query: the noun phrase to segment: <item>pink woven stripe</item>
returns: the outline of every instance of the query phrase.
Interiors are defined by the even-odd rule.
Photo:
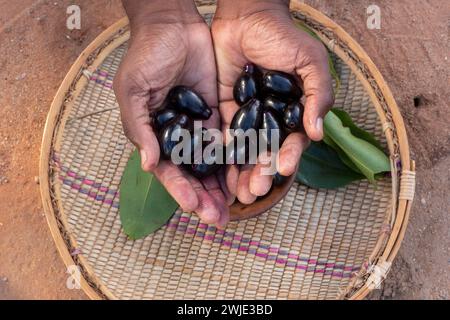
[[[97,189],[101,192],[109,194],[115,197],[119,195],[119,190],[113,189],[103,185],[99,182],[87,178],[80,175],[74,171],[62,165],[57,155],[54,155],[53,160],[56,166],[60,171],[60,177],[69,177],[74,179],[79,183],[77,184],[73,183],[71,184],[79,189],[83,186],[89,186],[90,188]]]
[[[112,76],[107,72],[103,70],[97,69],[90,78],[89,80],[96,83],[101,85],[109,89],[112,89]]]

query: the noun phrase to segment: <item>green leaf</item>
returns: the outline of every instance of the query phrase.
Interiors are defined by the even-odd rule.
[[[370,143],[379,149],[383,151],[383,148],[377,139],[370,133],[358,127],[353,121],[351,117],[347,112],[342,109],[334,108],[330,110],[339,118],[344,126],[349,128],[351,132],[353,135]]]
[[[134,151],[130,158],[123,174],[120,186],[120,216],[123,228],[125,234],[132,239],[137,239],[142,238],[154,232],[166,224],[176,210],[178,205],[154,175],[144,172],[141,168],[141,160],[138,152]]]
[[[340,159],[337,152],[322,142],[312,142],[310,146],[302,155],[299,169],[297,173],[297,181],[310,187],[319,188],[333,189],[345,186],[353,181],[364,179],[364,176],[349,169]]]
[[[344,164],[355,172],[361,174],[362,174],[360,170],[358,168],[343,151],[344,150],[340,149],[338,145],[328,136],[327,136],[325,132],[323,140],[324,144],[325,143],[333,149],[335,150],[338,155],[340,159]]]
[[[324,128],[327,135],[348,157],[364,175],[370,182],[375,183],[375,175],[378,173],[390,171],[390,163],[388,157],[378,148],[367,141],[353,135],[350,128],[344,126],[343,123],[337,115],[333,112],[329,112],[324,119]]]
[[[337,72],[332,57],[331,59],[331,54],[330,49],[329,51],[327,47],[328,55],[328,61],[330,73],[336,83],[335,92],[338,92],[340,87],[340,78]],[[310,28],[303,22],[301,21],[297,21],[297,26],[304,31],[317,40],[323,43],[322,39]]]

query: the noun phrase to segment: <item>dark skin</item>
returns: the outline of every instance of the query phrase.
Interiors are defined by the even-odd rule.
[[[226,171],[226,175],[220,174],[201,180],[197,180],[168,161],[160,161],[158,141],[150,125],[149,114],[160,106],[169,89],[179,84],[191,87],[200,93],[213,109],[213,116],[206,123],[206,127],[227,129],[237,108],[232,96],[232,88],[245,63],[250,61],[267,69],[284,71],[297,76],[302,80],[306,97],[304,123],[306,134],[291,133],[280,148],[279,172],[284,175],[290,175],[294,173],[302,153],[311,139],[316,141],[323,139],[323,117],[333,104],[332,83],[328,67],[327,53],[323,45],[295,26],[290,18],[287,0],[219,0],[216,15],[210,32],[191,0],[168,0],[164,1],[124,0],[123,4],[131,23],[131,40],[128,52],[120,67],[114,83],[114,88],[120,107],[125,134],[141,152],[143,169],[154,173],[185,211],[197,213],[203,222],[213,224],[224,229],[229,220],[228,206],[237,197],[243,204],[250,204],[270,190],[273,177],[261,174],[262,164],[241,167],[229,166]]]

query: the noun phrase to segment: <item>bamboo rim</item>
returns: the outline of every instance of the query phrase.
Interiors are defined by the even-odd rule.
[[[397,253],[405,233],[414,193],[414,188],[403,198],[398,196],[400,190],[406,184],[414,186],[413,173],[416,169],[410,158],[409,147],[405,127],[397,105],[387,84],[372,61],[365,52],[341,27],[321,13],[297,0],[291,2],[290,8],[294,16],[302,17],[309,26],[313,27],[324,42],[333,51],[348,64],[367,90],[383,124],[392,160],[393,183],[393,211],[387,222],[391,229],[380,235],[378,243],[366,264],[342,294],[340,298],[351,299],[363,299],[372,289],[368,281],[375,267],[387,262],[391,264]],[[79,265],[82,276],[80,282],[81,287],[91,299],[117,299],[96,276],[85,259],[71,254],[72,249],[77,247],[76,240],[66,230],[64,220],[60,216],[61,209],[53,198],[49,177],[51,176],[49,164],[55,142],[54,138],[61,122],[62,111],[70,106],[85,84],[82,75],[95,69],[110,52],[129,39],[128,18],[123,18],[98,36],[81,54],[72,66],[59,88],[50,108],[44,131],[41,150],[39,175],[40,179],[40,190],[47,221],[59,252],[66,266]],[[199,6],[200,14],[213,13],[216,9],[213,1]],[[402,172],[398,173],[396,162],[401,161]],[[396,181],[397,172],[401,180]]]

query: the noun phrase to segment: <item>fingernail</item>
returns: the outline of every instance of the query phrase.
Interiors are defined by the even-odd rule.
[[[144,168],[147,161],[147,156],[146,152],[142,149],[140,152],[141,158],[141,166]]]
[[[317,131],[322,132],[323,130],[323,118],[319,117],[318,117],[316,121],[315,127]]]

